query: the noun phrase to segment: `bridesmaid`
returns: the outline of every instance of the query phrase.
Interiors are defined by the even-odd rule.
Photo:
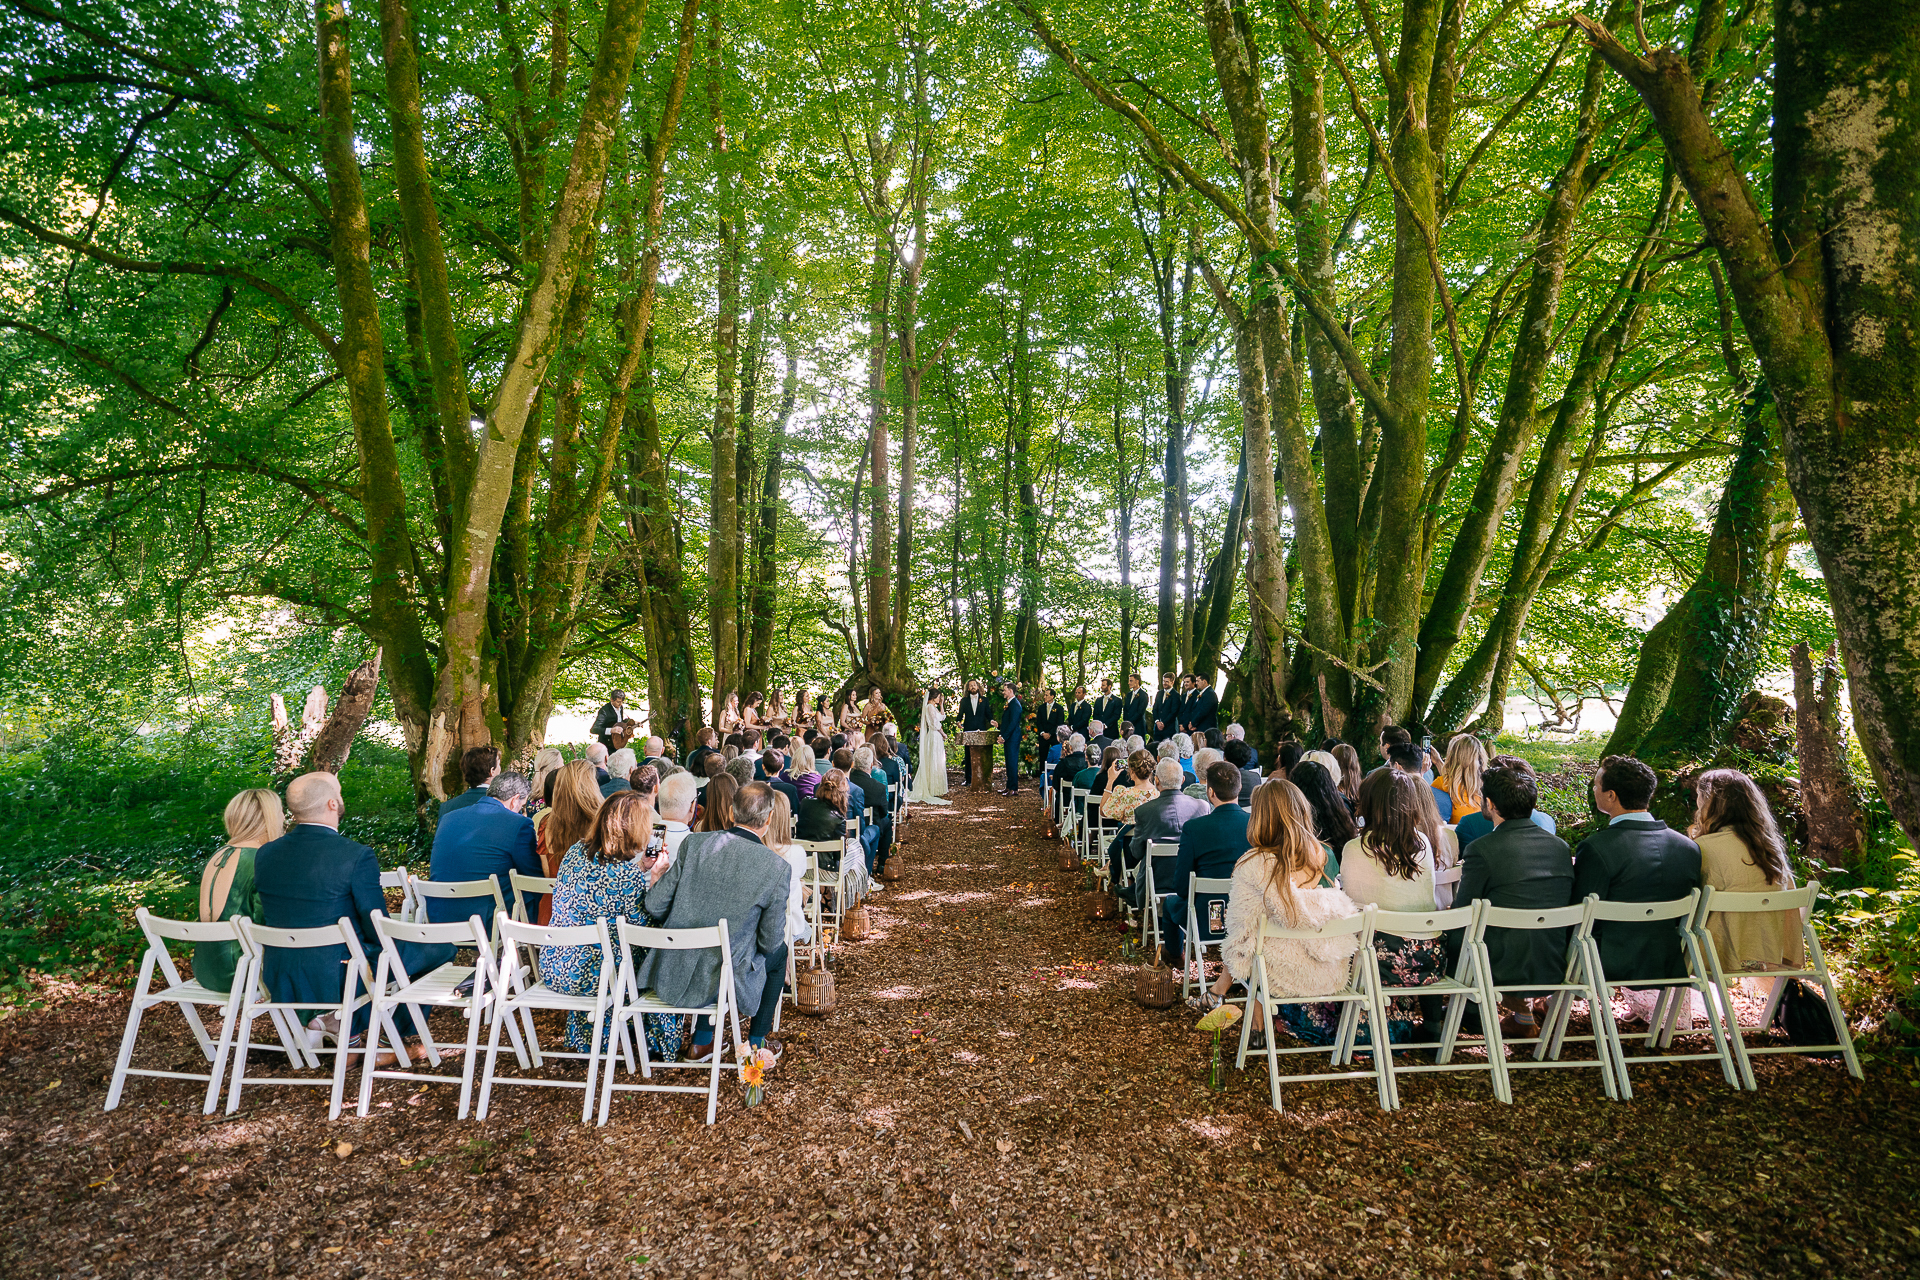
[[[716,717],[717,727],[720,733],[724,736],[736,733],[741,725],[741,717],[738,693],[730,691]]]
[[[764,729],[768,722],[763,718],[764,706],[764,696],[756,691],[749,696],[741,716],[741,729]]]

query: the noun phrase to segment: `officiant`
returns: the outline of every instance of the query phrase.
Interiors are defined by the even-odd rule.
[[[980,681],[976,679],[968,682],[967,691],[961,702],[959,710],[962,732],[989,731],[995,727],[993,713]],[[965,781],[970,786],[973,781],[973,759],[970,750],[965,758]]]

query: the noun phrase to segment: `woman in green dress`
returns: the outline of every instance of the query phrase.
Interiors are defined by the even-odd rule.
[[[241,792],[227,804],[223,818],[228,840],[213,854],[205,868],[199,891],[199,917],[202,922],[225,921],[241,915],[257,919],[261,910],[254,877],[254,854],[261,845],[278,838],[284,833],[284,812],[280,796],[272,789],[258,788]],[[239,960],[238,942],[197,942],[191,961],[195,978],[210,990],[229,992]]]

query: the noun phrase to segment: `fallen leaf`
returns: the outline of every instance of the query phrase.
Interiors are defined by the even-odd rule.
[[[1014,1145],[1011,1141],[1004,1139],[997,1139],[995,1143],[996,1149],[1003,1155],[1008,1153],[1012,1150]]]
[[[343,1248],[342,1246],[334,1246],[330,1247],[326,1247],[322,1252],[329,1254],[336,1254],[342,1252]]]
[[[334,1149],[334,1154],[339,1158],[343,1159],[351,1155],[354,1148],[352,1144],[343,1141],[337,1144]]]
[[[59,1079],[54,1079],[47,1085],[43,1091],[51,1091],[59,1088],[63,1082]]]

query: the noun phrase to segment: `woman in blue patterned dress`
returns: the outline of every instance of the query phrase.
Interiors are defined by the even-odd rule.
[[[615,793],[601,805],[590,832],[567,851],[559,867],[550,922],[553,927],[574,927],[623,916],[633,924],[650,927],[657,923],[644,912],[640,902],[656,859],[668,859],[663,840],[652,828],[654,814],[650,797],[630,791]],[[549,987],[564,994],[591,995],[598,988],[603,954],[598,946],[543,946],[540,972]],[[673,1061],[680,1051],[682,1020],[675,1015],[644,1015],[649,1052],[655,1057]],[[590,1051],[590,1013],[583,1011],[570,1012],[566,1029],[569,1047],[576,1052]],[[646,952],[636,949],[634,958],[636,967]]]

